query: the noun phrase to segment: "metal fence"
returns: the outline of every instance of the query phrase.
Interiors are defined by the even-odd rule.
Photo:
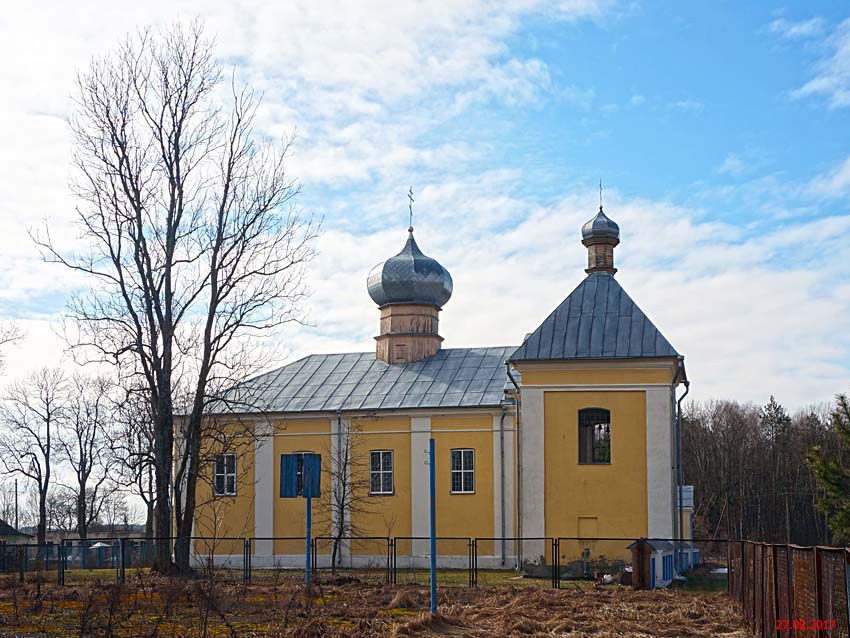
[[[731,596],[740,603],[746,621],[753,633],[760,637],[776,636],[794,638],[800,636],[847,637],[850,633],[850,548],[819,547],[761,543],[749,541],[729,542],[729,570],[728,589]]]
[[[565,538],[437,537],[438,585],[468,587],[526,579],[555,589],[570,581],[591,580],[608,584],[631,584],[633,538]],[[165,543],[173,555],[177,540],[121,537],[63,541],[44,545],[26,544],[0,544],[0,572],[24,580],[53,580],[60,585],[81,583],[94,579],[124,581],[146,573],[154,564],[159,543]],[[327,578],[348,577],[371,583],[427,583],[429,579],[430,546],[428,537],[346,537],[337,539],[321,536],[311,539],[311,573]],[[243,583],[304,579],[306,544],[304,537],[193,537],[190,541],[190,570],[214,575],[218,578]],[[652,544],[652,586],[686,586],[694,582],[713,584],[714,589],[726,589],[726,559],[729,554],[725,541],[694,541],[677,544],[670,539],[641,539]],[[681,571],[689,578],[678,578]]]

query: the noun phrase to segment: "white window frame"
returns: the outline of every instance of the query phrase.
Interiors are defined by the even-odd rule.
[[[216,496],[236,496],[237,492],[237,482],[236,478],[237,472],[237,462],[235,453],[224,453],[216,456],[214,463],[213,488],[213,494]],[[227,465],[228,457],[233,459],[233,470],[228,472]],[[218,490],[218,478],[222,477],[223,488],[222,492]],[[228,478],[232,478],[232,490],[228,490]],[[222,461],[223,472],[219,472],[219,460]]]
[[[450,450],[450,468],[451,472],[450,479],[450,486],[451,494],[475,494],[475,450],[472,448],[455,448]],[[468,490],[464,488],[464,481],[465,475],[471,475],[472,481],[472,489]],[[456,473],[460,476],[460,482],[461,490],[454,490],[454,479]],[[454,457],[456,452],[460,454],[460,469],[454,469]],[[466,459],[467,457],[466,453],[470,453],[472,462],[471,467],[467,467]]]
[[[394,450],[380,449],[382,450],[370,450],[370,459],[369,463],[370,473],[370,495],[383,496],[394,494]],[[390,490],[386,492],[383,488],[383,479],[384,475],[390,475]],[[379,470],[372,469],[372,459],[375,454],[379,455]],[[379,485],[381,486],[379,490],[374,490],[372,480],[375,475],[379,475]],[[383,469],[384,455],[389,455],[390,461],[390,470]]]

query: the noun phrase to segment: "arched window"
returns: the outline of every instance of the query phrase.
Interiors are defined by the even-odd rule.
[[[579,463],[611,463],[610,419],[610,410],[598,408],[586,408],[580,410],[578,414],[579,454]]]

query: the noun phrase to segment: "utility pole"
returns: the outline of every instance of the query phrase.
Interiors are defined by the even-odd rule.
[[[18,480],[16,477],[15,482],[15,530],[19,532],[19,527],[18,504]]]
[[[429,438],[429,475],[430,509],[430,611],[432,615],[436,614],[437,608],[437,581],[436,569],[437,565],[436,550],[436,508],[435,497],[436,493],[435,486],[435,438]]]
[[[786,491],[785,496],[785,503],[786,525],[786,543],[789,544],[791,543],[790,526],[790,516],[789,505],[788,494]]]

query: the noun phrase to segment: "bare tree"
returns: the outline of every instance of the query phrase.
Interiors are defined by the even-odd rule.
[[[145,535],[148,540],[153,539],[156,492],[154,480],[155,469],[154,448],[154,431],[150,405],[142,390],[125,390],[114,406],[114,426],[108,430],[110,457],[117,472],[116,481],[141,499],[144,506],[145,518]]]
[[[67,383],[61,370],[43,368],[32,373],[23,380],[13,384],[7,392],[0,410],[0,417],[7,431],[0,438],[0,462],[6,474],[17,474],[33,480],[37,488],[38,502],[37,543],[42,546],[45,542],[47,519],[47,499],[51,484],[56,444],[56,433],[66,415],[67,401]]]
[[[60,486],[53,486],[47,496],[46,505],[47,526],[49,530],[65,533],[71,532],[77,527],[76,502],[76,496],[72,490],[66,487]]]
[[[16,497],[14,484],[11,482],[5,482],[0,485],[0,520],[12,525],[16,525],[15,518]]]
[[[134,522],[133,513],[128,506],[125,495],[119,491],[115,491],[110,493],[104,501],[97,524],[98,528],[110,534],[120,533],[127,533],[130,525]]]
[[[362,430],[357,421],[338,415],[334,449],[329,450],[331,493],[328,503],[331,522],[332,552],[332,569],[335,574],[341,555],[341,550],[346,539],[363,534],[357,522],[374,513],[370,498],[371,477],[369,451],[363,446]]]
[[[62,453],[60,457],[70,465],[76,482],[68,488],[74,496],[75,506],[75,527],[80,539],[86,539],[89,526],[98,518],[105,499],[115,489],[116,484],[109,472],[109,464],[107,428],[111,426],[113,419],[112,407],[114,403],[110,395],[115,390],[105,377],[89,377],[77,374],[70,381],[70,395],[64,427],[59,429],[57,438]]]
[[[4,324],[0,324],[0,347],[6,346],[20,341],[23,337],[23,332],[15,323],[6,323]],[[5,358],[0,350],[0,371],[4,370]]]
[[[828,417],[829,410],[822,406],[810,407],[790,416],[773,397],[764,407],[730,401],[715,401],[689,404],[684,420],[683,437],[685,480],[695,486],[695,535],[702,537],[725,536],[754,539],[772,542],[794,542],[808,544],[828,544],[830,540],[827,525],[816,505],[819,491],[815,475],[805,460],[815,449],[826,458],[833,458],[838,449],[837,434]]]
[[[156,536],[170,537],[172,519],[178,524],[176,552],[182,567],[188,567],[189,538],[193,519],[209,381],[228,376],[227,359],[247,341],[300,317],[300,303],[306,293],[302,280],[318,228],[291,205],[300,188],[284,169],[290,141],[268,142],[254,132],[253,125],[259,101],[252,91],[231,82],[227,109],[220,108],[222,71],[199,21],[188,25],[177,23],[158,32],[147,30],[127,39],[112,56],[94,60],[87,72],[78,75],[77,108],[70,125],[75,138],[75,162],[79,177],[73,189],[78,200],[78,224],[89,245],[78,254],[62,254],[46,231],[36,239],[48,257],[92,278],[92,290],[71,302],[71,314],[76,321],[72,344],[102,361],[113,362],[124,376],[136,376],[145,389],[152,419],[156,500]],[[186,387],[188,400],[182,421],[186,459],[172,508],[172,477],[175,436],[176,387]],[[156,568],[171,569],[170,548],[159,543]]]

